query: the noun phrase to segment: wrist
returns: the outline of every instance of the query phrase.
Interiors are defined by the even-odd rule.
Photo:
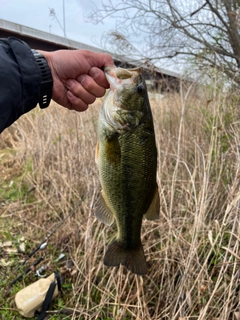
[[[52,77],[51,70],[44,53],[44,56],[40,51],[32,50],[32,52],[35,58],[39,68],[41,76],[41,85],[40,83],[38,102],[39,102],[40,108],[45,108],[49,106],[52,96],[53,79]]]

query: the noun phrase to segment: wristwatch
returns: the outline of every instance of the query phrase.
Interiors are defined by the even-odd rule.
[[[40,108],[47,108],[50,103],[52,95],[52,91],[53,81],[51,71],[46,59],[45,59],[44,55],[43,55],[35,50],[31,49],[34,56],[39,67],[39,68],[41,75],[41,81],[39,95],[39,104]]]

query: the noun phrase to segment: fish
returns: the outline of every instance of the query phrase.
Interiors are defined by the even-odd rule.
[[[98,127],[98,140],[96,149],[95,160],[98,167],[100,183],[102,190],[96,204],[94,213],[97,219],[110,227],[116,221],[117,229],[117,235],[115,239],[109,246],[105,254],[103,261],[106,266],[115,267],[121,264],[133,273],[142,276],[147,274],[147,264],[141,240],[141,231],[143,216],[152,221],[159,218],[160,202],[157,181],[157,151],[152,113],[148,97],[146,82],[143,77],[141,68],[128,69],[113,67],[105,67],[105,74],[110,86],[109,91],[99,112]]]

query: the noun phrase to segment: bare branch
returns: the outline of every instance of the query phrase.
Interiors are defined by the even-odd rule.
[[[116,30],[112,30],[105,38],[105,45],[115,47],[120,54],[123,53],[127,56],[140,59],[142,58],[157,62],[161,59],[184,61],[184,63],[195,60],[196,64],[201,68],[206,67],[210,68],[215,67],[221,70],[227,75],[240,82],[236,76],[240,67],[240,5],[239,0],[153,0],[121,0],[117,1],[113,0],[104,0],[101,8],[96,8],[87,18],[94,22],[98,23],[111,16],[116,19]]]

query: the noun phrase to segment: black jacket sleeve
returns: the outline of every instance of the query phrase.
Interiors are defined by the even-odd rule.
[[[15,38],[10,38],[6,39],[0,39],[0,133],[7,127],[9,126],[22,115],[37,106],[41,80],[41,74],[37,63],[29,46],[24,42]]]

